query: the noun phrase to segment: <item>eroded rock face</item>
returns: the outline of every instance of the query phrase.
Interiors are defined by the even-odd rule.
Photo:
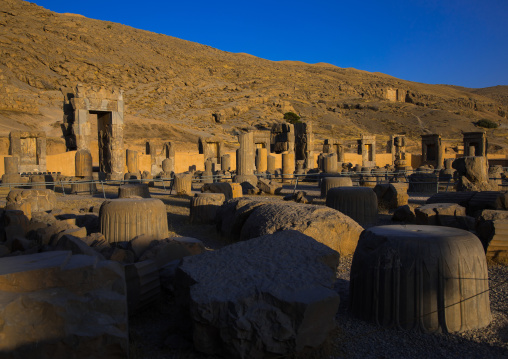
[[[323,342],[334,325],[334,318],[339,302],[339,295],[332,290],[335,270],[339,257],[338,253],[297,231],[283,231],[227,246],[219,250],[185,258],[178,272],[178,281],[183,289],[180,295],[190,294],[190,315],[193,322],[194,347],[205,354],[220,354],[228,357],[251,358],[264,358],[274,356],[284,356],[301,351],[305,347],[317,347]]]
[[[126,291],[124,273],[121,265],[111,261],[100,261],[95,257],[84,255],[73,255],[68,251],[54,251],[29,255],[4,258],[0,261],[0,335],[0,357],[17,358],[67,358],[71,356],[77,358],[124,358],[128,356],[128,329]]]
[[[55,206],[57,201],[55,193],[51,190],[47,189],[40,189],[36,190],[32,189],[14,189],[9,192],[7,199],[7,205],[14,204],[22,204],[27,202],[31,204],[31,212],[48,211],[52,210]]]

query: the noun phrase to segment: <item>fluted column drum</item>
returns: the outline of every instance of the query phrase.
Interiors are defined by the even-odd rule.
[[[337,187],[352,187],[353,185],[351,178],[352,177],[324,177],[321,182],[321,197],[325,198],[327,194],[329,190],[329,189]]]
[[[327,173],[337,173],[338,171],[337,155],[336,153],[332,153],[323,156],[323,171]]]
[[[180,174],[175,174],[174,177],[174,181],[173,188],[178,195],[190,195],[192,191],[192,174],[188,173],[184,173]]]
[[[289,182],[293,178],[293,174],[295,170],[295,153],[293,152],[286,152],[282,154],[282,166],[283,182]]]
[[[333,208],[345,214],[363,226],[377,222],[378,206],[377,197],[373,189],[366,187],[336,187],[328,190],[326,197],[326,206]]]
[[[266,148],[258,148],[256,151],[256,169],[258,173],[262,173],[267,171],[267,158],[268,154]]]
[[[162,168],[163,172],[168,173],[170,173],[174,171],[174,160],[171,158],[167,158],[162,161]]]
[[[155,199],[122,198],[122,199],[107,200],[101,205],[99,216],[101,232],[109,243],[127,241],[129,241],[135,237],[142,234],[153,237],[153,239],[163,239],[167,237],[168,233],[168,227],[166,209],[164,204],[161,200]]]
[[[224,171],[230,171],[231,169],[231,156],[228,154],[226,154],[221,157],[221,169]]]
[[[425,332],[458,332],[485,327],[492,319],[490,310],[487,263],[482,244],[474,234],[464,230],[440,226],[418,225],[389,225],[369,228],[361,234],[353,257],[350,287],[350,304],[352,313],[356,316],[383,326]]]

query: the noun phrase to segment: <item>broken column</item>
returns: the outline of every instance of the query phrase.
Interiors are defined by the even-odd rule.
[[[294,171],[295,171],[295,153],[293,152],[284,152],[282,155],[282,174],[283,182],[289,182],[292,180]]]
[[[265,148],[257,148],[256,151],[256,169],[257,173],[263,173],[267,171],[267,149]]]
[[[75,175],[77,182],[71,183],[71,193],[94,193],[96,190],[96,185],[92,182],[93,178],[93,169],[92,156],[89,150],[80,149],[76,152],[75,157]]]
[[[328,154],[324,154],[322,157],[323,164],[322,169],[323,167],[323,172],[328,173],[337,173],[338,171],[337,153],[328,153]]]
[[[129,173],[137,173],[139,172],[138,161],[138,152],[133,150],[127,149],[126,152],[126,159],[127,169]]]
[[[270,155],[267,156],[267,172],[271,173],[269,174],[274,174],[275,172],[275,166],[276,158],[275,156],[270,154]]]
[[[4,166],[5,172],[2,176],[2,184],[20,184],[22,181],[21,175],[19,173],[19,161],[18,157],[4,157]]]
[[[302,122],[294,124],[295,136],[295,161],[304,160],[304,168],[308,169],[313,168],[313,157],[314,137],[312,129],[312,122]]]
[[[252,132],[246,132],[239,135],[240,148],[237,151],[237,159],[236,157],[237,164],[236,168],[237,174],[235,177],[235,182],[240,183],[247,181],[255,186],[257,183],[257,178],[254,174],[255,160],[254,144]]]
[[[230,171],[231,169],[231,156],[228,154],[224,154],[226,155],[221,156],[221,169],[224,171]]]

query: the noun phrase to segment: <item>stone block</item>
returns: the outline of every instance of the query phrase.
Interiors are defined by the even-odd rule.
[[[30,203],[31,209],[32,212],[47,211],[52,210],[55,206],[57,201],[55,193],[51,190],[47,189],[33,190],[35,189],[12,189],[7,196],[7,205],[13,204],[17,204]]]
[[[55,251],[29,255],[3,258],[0,267],[0,334],[0,356],[15,359],[20,358],[128,358],[128,323],[125,279],[123,267],[117,263],[109,261],[100,261],[95,257],[80,255],[73,255],[68,251]]]
[[[274,234],[230,245],[219,250],[185,258],[177,273],[177,281],[182,289],[179,293],[187,293],[181,300],[189,301],[190,316],[193,323],[194,346],[199,351],[209,355],[222,355],[227,357],[252,358],[285,357],[301,352],[306,347],[315,348],[321,345],[335,326],[334,319],[339,303],[338,294],[332,289],[339,257],[336,252],[297,231],[282,231]]]

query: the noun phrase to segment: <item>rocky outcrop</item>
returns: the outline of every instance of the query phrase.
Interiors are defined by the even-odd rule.
[[[334,327],[334,318],[339,302],[339,296],[332,288],[338,263],[338,253],[297,231],[283,231],[277,233],[238,243],[202,255],[185,258],[178,272],[179,292],[184,301],[188,299],[190,315],[193,325],[194,346],[199,351],[209,355],[217,354],[238,358],[255,358],[282,357],[300,352],[306,347],[314,348],[320,346]]]

